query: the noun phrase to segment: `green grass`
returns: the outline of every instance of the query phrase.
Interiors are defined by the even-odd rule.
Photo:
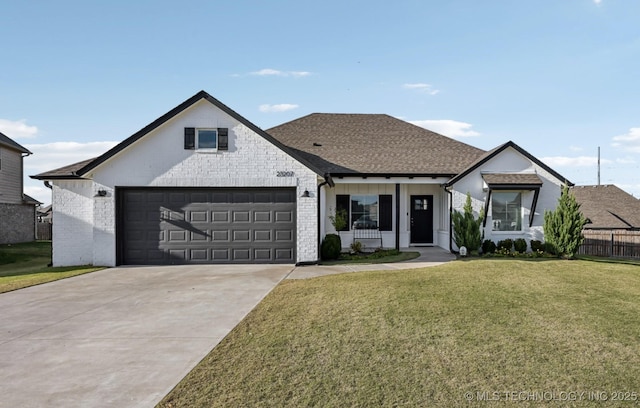
[[[499,399],[478,404],[482,406],[505,406],[505,393],[522,391],[561,398],[571,391],[602,395],[619,391],[640,394],[640,269],[636,266],[576,261],[485,260],[481,259],[422,269],[341,274],[306,280],[286,280],[276,288],[158,405],[162,407],[228,407],[321,406],[325,407],[374,406],[467,406],[469,394],[475,407],[479,396]],[[602,406],[602,402],[584,397],[575,406]],[[612,401],[610,396],[606,406],[631,406],[628,402]],[[530,398],[521,406],[539,406],[541,401]],[[555,407],[573,404],[567,400],[553,403]]]
[[[103,268],[88,266],[62,267],[50,267],[46,266],[51,262],[51,241],[38,241],[36,242],[6,245],[0,245],[0,293],[74,276],[98,270]]]

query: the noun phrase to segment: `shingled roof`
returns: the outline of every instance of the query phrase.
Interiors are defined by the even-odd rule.
[[[77,174],[78,171],[96,160],[98,158],[92,158],[87,160],[86,160],[65,166],[36,175],[31,175],[30,178],[34,179],[43,180],[64,179],[83,178]]]
[[[614,185],[589,185],[587,186],[575,186],[571,189],[577,202],[581,205],[581,210],[584,216],[592,222],[584,227],[591,229],[635,229],[640,228],[640,201],[631,195]]]
[[[10,148],[19,151],[20,153],[31,154],[33,153],[29,151],[29,150],[17,143],[7,136],[0,132],[0,146],[2,146]]]
[[[459,173],[485,152],[477,148],[384,114],[332,114],[314,113],[267,130],[267,133],[320,169],[335,176],[346,175],[397,175],[452,176]]]

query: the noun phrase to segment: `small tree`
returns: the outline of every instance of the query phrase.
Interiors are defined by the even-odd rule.
[[[456,210],[455,209],[452,215],[454,240],[459,249],[463,246],[467,248],[470,251],[477,251],[480,247],[482,243],[482,237],[480,228],[484,215],[482,210],[476,220],[473,214],[473,209],[471,203],[471,197],[469,193],[467,193],[466,200],[462,213]]]
[[[335,230],[338,233],[346,228],[347,224],[347,211],[343,208],[339,209],[336,209],[333,213],[329,215],[329,219]]]
[[[586,219],[580,210],[580,204],[576,201],[574,196],[566,184],[562,188],[561,194],[556,209],[553,211],[546,210],[544,216],[544,235],[546,243],[550,245],[559,256],[570,259],[573,258],[584,239],[582,232],[583,228],[586,223]]]

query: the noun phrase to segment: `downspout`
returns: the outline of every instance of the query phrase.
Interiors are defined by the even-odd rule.
[[[53,266],[53,231],[52,234],[52,238],[50,256],[50,263],[46,266],[51,267]],[[44,182],[44,185],[48,188],[52,190],[52,186],[47,179]],[[53,206],[51,206],[51,211],[52,221],[53,223]],[[53,230],[53,225],[51,227]]]
[[[452,233],[453,235],[452,226],[453,202],[452,195],[452,191],[450,190],[445,186],[444,188],[447,193],[448,193],[449,197],[449,247],[450,253],[454,253],[453,248],[453,238]]]
[[[317,235],[318,259],[316,262],[317,264],[320,259],[321,249],[321,202],[320,200],[321,196],[321,190],[324,185],[329,185],[329,187],[334,187],[335,185],[331,176],[329,172],[324,175],[324,181],[317,186]]]
[[[399,228],[400,224],[400,184],[396,183],[395,189],[396,197],[396,214],[395,221],[396,225],[395,226],[395,240],[396,242],[395,249],[399,251],[400,249],[400,232]]]

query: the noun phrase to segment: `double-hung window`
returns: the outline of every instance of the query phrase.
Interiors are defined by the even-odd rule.
[[[491,197],[492,205],[492,219],[493,223],[492,228],[493,231],[522,231],[522,196],[521,192],[513,191],[494,191]]]

